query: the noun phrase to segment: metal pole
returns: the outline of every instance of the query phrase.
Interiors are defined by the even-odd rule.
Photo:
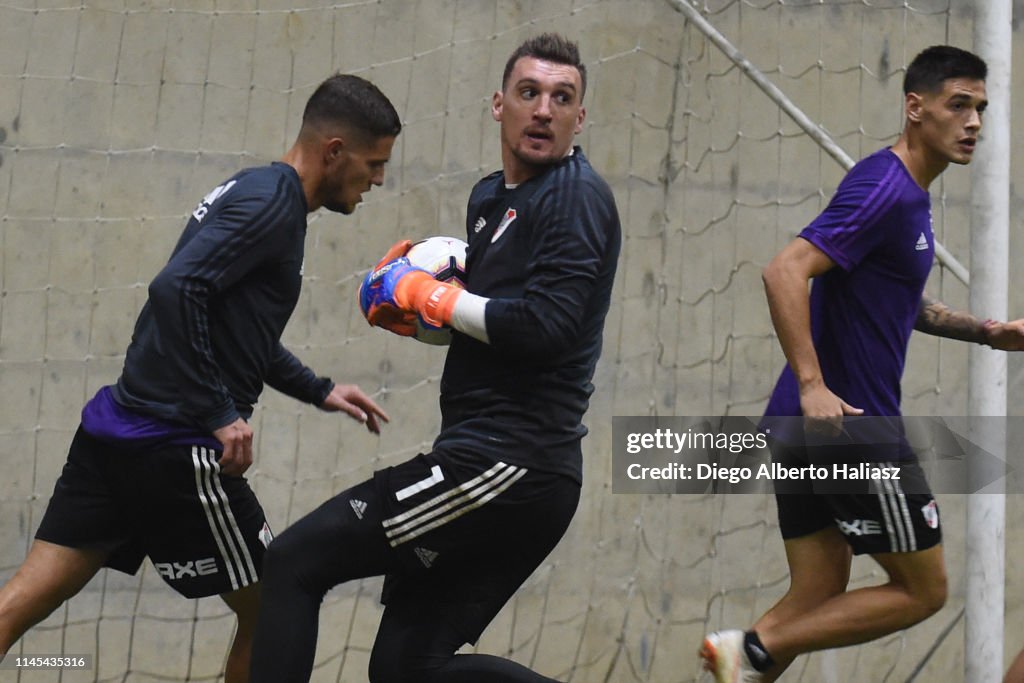
[[[988,62],[987,93],[990,101],[981,133],[981,141],[972,164],[971,215],[971,267],[970,309],[979,316],[1006,320],[1008,308],[1008,266],[1011,66],[1012,42],[1012,0],[975,0],[974,51]],[[966,542],[967,572],[965,615],[965,683],[989,683],[1002,680],[1005,567],[1005,497],[1001,491],[986,488],[984,493],[973,493],[968,497]],[[968,413],[970,417],[970,439],[986,451],[1002,456],[1005,452],[1005,423],[1000,418],[1006,415],[1006,381],[1007,363],[1005,353],[974,345],[969,353]],[[1020,638],[1013,639],[1012,648],[1021,647]]]

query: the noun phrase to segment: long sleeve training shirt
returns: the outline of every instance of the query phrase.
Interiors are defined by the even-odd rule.
[[[195,209],[167,264],[149,285],[149,298],[138,317],[121,376],[113,388],[114,401],[130,410],[211,432],[242,417],[248,419],[265,383],[290,396],[312,404],[321,404],[333,386],[329,378],[319,378],[280,343],[280,338],[298,300],[301,287],[307,207],[298,173],[288,164],[278,163],[242,171],[207,194]]]

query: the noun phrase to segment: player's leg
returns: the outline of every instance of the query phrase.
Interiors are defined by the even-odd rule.
[[[756,631],[770,654],[784,659],[808,652],[863,643],[911,626],[929,617],[942,607],[946,598],[946,578],[941,545],[923,551],[900,553],[882,553],[873,556],[890,576],[887,583],[846,592],[828,599],[813,609],[787,621],[781,621]]]
[[[947,590],[938,510],[923,478],[913,465],[905,465],[910,493],[905,492],[900,482],[876,482],[871,485],[873,493],[824,495],[837,525],[830,528],[831,545],[837,553],[842,533],[855,554],[869,554],[887,571],[888,583],[836,594],[801,614],[759,623],[754,630],[765,650],[778,662],[785,663],[801,653],[862,643],[914,625],[938,611],[945,602]],[[810,555],[806,569],[813,571],[812,561],[828,567],[826,558]],[[784,503],[780,499],[780,525]],[[791,538],[787,543],[787,552],[793,543]]]
[[[852,553],[845,539],[833,526],[803,537],[788,539],[784,543],[790,578],[790,586],[783,598],[759,619],[752,628],[756,634],[771,632],[781,624],[790,622],[808,613],[821,604],[845,591],[849,580]],[[788,667],[795,657],[769,649],[776,664],[765,675],[765,681],[774,680]]]
[[[217,450],[201,446],[172,445],[153,452],[142,452],[120,463],[118,469],[130,508],[136,516],[145,519],[141,533],[145,550],[161,578],[178,593],[189,599],[218,596],[235,612],[237,620],[235,634],[226,659],[225,683],[248,683],[253,633],[259,608],[260,590],[259,577],[265,550],[271,539],[271,533],[259,501],[243,477],[223,475],[220,471]]]
[[[455,655],[463,644],[475,642],[494,617],[557,544],[565,532],[577,506],[580,488],[576,482],[562,476],[522,471],[522,475],[497,496],[458,518],[398,545],[412,557],[424,557],[422,551],[429,550],[430,567],[389,578],[385,612],[370,659],[370,678],[373,683],[492,682],[525,683],[548,683],[552,680],[510,660],[479,654]],[[413,509],[429,514],[430,502]],[[416,519],[403,514],[400,521],[415,524]],[[500,470],[490,470],[481,476],[501,476]],[[466,481],[475,487],[480,485],[478,477]]]
[[[786,594],[747,631],[731,630],[716,632],[706,637],[701,650],[705,668],[715,674],[716,680],[729,683],[749,680],[774,681],[795,660],[795,655],[766,647],[764,637],[782,625],[802,618],[820,605],[845,591],[849,578],[851,553],[848,543],[834,527],[827,527],[814,532],[784,540],[791,583]],[[786,523],[788,507],[809,509],[795,497],[789,501],[779,501],[780,517],[784,533],[793,533]],[[769,667],[758,673],[752,662],[760,668]],[[808,498],[807,503],[816,502]]]
[[[30,628],[44,619],[65,601],[78,593],[103,565],[109,553],[102,550],[65,547],[37,539],[32,544],[24,562],[14,575],[0,590],[0,655],[5,654],[16,641]]]
[[[397,597],[391,600],[385,610],[371,656],[369,678],[371,683],[528,683],[554,683],[554,679],[543,676],[514,661],[483,654],[454,654],[467,640],[467,636],[440,611],[436,602],[419,596],[409,600]]]
[[[140,549],[133,546],[134,524],[123,515],[109,476],[109,448],[79,429],[72,440],[65,465],[57,482],[24,563],[0,592],[0,653],[5,652],[26,630],[46,617],[66,600],[75,595],[105,564],[132,574],[140,565],[143,557]]]
[[[250,679],[250,665],[253,637],[260,606],[261,585],[256,583],[221,596],[224,601],[235,613],[237,621],[236,630],[227,658],[225,670],[225,683],[248,683]]]
[[[737,629],[720,631],[706,635],[700,650],[705,669],[713,673],[718,683],[736,683],[749,680],[772,680],[788,667],[794,657],[766,650],[758,635],[779,623],[796,618],[833,596],[845,590],[849,577],[851,553],[847,543],[836,529],[833,514],[826,500],[814,493],[813,482],[799,479],[776,483],[776,501],[780,533],[783,538],[790,575],[790,586],[783,598],[759,619],[753,627],[745,632]],[[786,467],[800,467],[808,464],[808,454],[803,448],[789,448],[778,442],[772,442],[772,460]]]
[[[395,567],[381,527],[381,509],[373,482],[367,481],[334,497],[284,531],[270,544],[264,559],[262,585],[261,608],[254,635],[251,680],[255,683],[282,683],[308,681],[312,671],[317,640],[320,605],[326,592],[338,584],[358,578],[383,574]]]

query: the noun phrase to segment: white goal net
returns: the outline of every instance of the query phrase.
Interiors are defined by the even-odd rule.
[[[338,70],[370,78],[393,100],[405,123],[384,183],[351,218],[322,212],[310,216],[303,294],[284,341],[315,370],[371,391],[394,418],[380,437],[267,390],[253,419],[257,459],[248,476],[277,532],[334,494],[429,447],[438,427],[437,390],[444,352],[367,327],[354,301],[365,270],[398,238],[463,232],[465,203],[474,181],[499,166],[497,128],[487,109],[508,54],[527,36],[554,29],[578,40],[588,67],[587,122],[579,143],[614,189],[626,233],[585,442],[586,481],[578,514],[563,542],[486,631],[477,648],[516,659],[560,681],[681,683],[700,679],[696,650],[707,629],[746,626],[781,595],[788,584],[772,497],[763,495],[627,495],[610,493],[612,415],[758,415],[783,363],[759,283],[761,267],[826,204],[844,171],[667,0],[372,0],[321,4],[300,0],[0,0],[0,582],[12,576],[31,542],[87,397],[116,377],[150,278],[161,268],[197,200],[238,169],[278,158],[293,140],[306,99],[321,79]],[[855,159],[893,141],[900,130],[903,68],[918,50],[939,42],[970,47],[972,14],[957,0],[710,0],[696,5],[702,15]],[[0,671],[3,681],[220,681],[234,618],[220,600],[188,601],[169,591],[149,564],[135,577],[105,571],[16,645],[12,653],[90,653],[96,660],[92,672]],[[936,681],[962,669],[963,500],[942,498],[952,597],[944,611],[911,631],[864,646],[800,659],[784,681]],[[363,681],[380,611],[378,578],[338,587],[324,601],[314,681]],[[955,344],[915,338],[904,386],[906,414],[965,414],[966,352]],[[969,172],[954,167],[932,189],[936,235],[953,254],[967,256]],[[967,288],[939,266],[930,289],[953,306],[966,307]],[[856,562],[852,586],[882,580],[870,562]]]

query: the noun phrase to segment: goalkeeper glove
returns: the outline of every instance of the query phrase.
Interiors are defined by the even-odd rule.
[[[357,295],[363,315],[371,325],[378,326],[403,336],[411,336],[415,334],[415,314],[400,309],[386,301],[374,301],[379,298],[370,290],[370,285],[379,288],[373,277],[387,263],[403,256],[408,252],[412,245],[411,240],[405,239],[395,243],[378,262],[361,284]]]
[[[390,260],[384,259],[366,277],[359,290],[360,307],[368,322],[372,325],[383,327],[403,336],[410,336],[415,333],[415,321],[410,314],[418,314],[426,325],[439,328],[449,323],[456,300],[462,291],[460,287],[435,280],[429,272],[411,265],[407,258],[401,256]]]

